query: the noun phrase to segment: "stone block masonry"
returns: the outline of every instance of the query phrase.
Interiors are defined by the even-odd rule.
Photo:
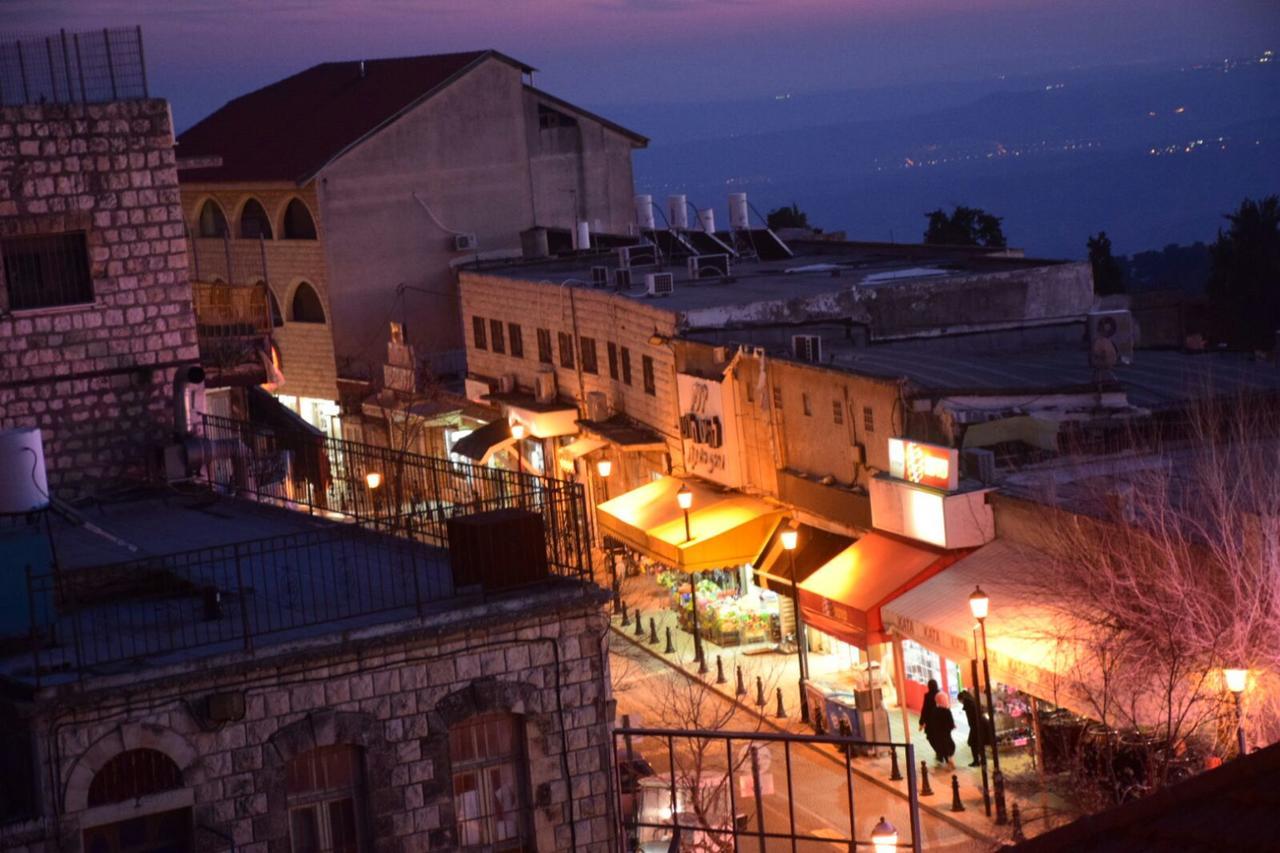
[[[234,838],[237,849],[254,853],[287,853],[291,848],[287,762],[317,747],[348,745],[360,749],[364,780],[358,796],[364,852],[459,850],[449,731],[479,714],[512,714],[523,737],[522,780],[533,848],[544,852],[617,850],[609,726],[611,707],[600,590],[556,586],[369,631],[367,636],[335,636],[289,649],[279,648],[90,681],[75,691],[46,691],[35,698],[33,724],[49,762],[42,771],[44,819],[0,830],[0,848],[81,850],[86,827],[164,809],[163,802],[89,807],[88,789],[102,766],[126,749],[144,747],[165,753],[181,768],[182,790],[160,796],[192,807],[194,823],[217,832],[197,832],[196,849],[226,849],[217,838]],[[209,694],[232,692],[244,697],[244,715],[238,719],[214,722],[202,713]]]
[[[172,432],[171,389],[175,366],[199,361],[168,103],[160,99],[98,104],[43,105],[0,108],[0,240],[70,233],[84,234],[92,301],[11,311],[5,263],[0,263],[0,427],[35,426],[43,430],[50,484],[67,498],[90,483],[144,472],[151,452]]]

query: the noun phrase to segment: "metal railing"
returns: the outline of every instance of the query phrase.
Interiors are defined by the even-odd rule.
[[[590,541],[584,490],[578,483],[351,442],[304,430],[276,430],[236,420],[204,415],[202,430],[218,457],[203,468],[199,477],[216,490],[317,513],[330,513],[353,519],[360,525],[439,547],[447,547],[449,518],[517,507],[540,514],[544,525],[548,567],[553,574],[587,580],[592,577]]]
[[[149,97],[141,28],[134,27],[71,33],[65,31],[42,37],[0,39],[0,106],[29,105],[48,103],[100,103],[122,100],[144,99]]]
[[[79,677],[104,665],[148,659],[157,664],[197,648],[204,654],[253,649],[256,642],[323,625],[328,630],[340,630],[401,612],[406,619],[455,594],[447,553],[401,537],[379,534],[356,525],[336,523],[320,529],[82,569],[28,575],[28,592],[32,605],[32,637],[41,641],[33,652],[34,680],[73,672]]]
[[[766,732],[624,727],[614,728],[614,750],[618,760],[615,780],[620,796],[622,831],[626,850],[640,850],[642,845],[671,844],[671,849],[717,853],[746,850],[874,849],[870,833],[882,817],[897,826],[897,848],[919,853],[922,845],[915,754],[911,743],[869,742],[854,737]],[[883,802],[875,809],[860,809],[851,756],[867,748],[901,750],[905,760],[907,791],[897,814],[885,814]],[[829,753],[834,745],[844,767],[837,769],[811,751],[814,746]],[[829,778],[812,767],[797,768],[797,762],[816,760],[831,773]],[[882,799],[884,791],[877,789],[877,801]]]

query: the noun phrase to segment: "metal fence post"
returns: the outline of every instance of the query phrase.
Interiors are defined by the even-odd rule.
[[[104,27],[103,32],[104,47],[106,52],[107,66],[110,78],[112,94],[112,100],[118,100],[118,90],[115,71],[110,42],[110,30]]]
[[[252,630],[250,625],[246,594],[242,571],[240,545],[235,545],[235,567],[236,573],[237,595],[239,602],[245,651],[252,654],[253,648]]]

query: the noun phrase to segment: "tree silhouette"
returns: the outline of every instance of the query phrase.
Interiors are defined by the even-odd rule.
[[[1087,241],[1088,255],[1092,268],[1095,294],[1103,295],[1117,294],[1125,291],[1123,269],[1112,253],[1111,242],[1105,231],[1101,231],[1095,236],[1090,236]]]
[[[1280,196],[1272,195],[1259,201],[1245,199],[1236,212],[1224,215],[1230,224],[1225,232],[1220,229],[1215,243],[1210,247],[1212,266],[1209,283],[1209,292],[1227,340],[1236,346],[1268,348],[1274,345],[1276,332],[1280,329]]]
[[[1007,243],[1001,227],[1002,218],[995,216],[981,209],[957,205],[949,216],[942,208],[925,214],[928,220],[928,226],[922,242],[933,245],[983,246],[990,248],[1004,248]]]
[[[807,214],[800,210],[794,202],[789,206],[783,206],[770,211],[766,217],[768,227],[772,230],[783,228],[810,228]]]

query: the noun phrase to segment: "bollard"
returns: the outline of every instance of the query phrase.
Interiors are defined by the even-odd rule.
[[[756,678],[756,698],[755,703],[759,708],[763,708],[766,703],[762,678],[758,675]]]
[[[643,622],[642,621],[641,611],[638,607],[635,612],[634,632],[635,636],[642,637],[644,636]]]
[[[1016,802],[1011,805],[1011,813],[1012,831],[1011,840],[1015,843],[1020,843],[1027,840],[1023,830],[1020,809]]]
[[[1006,812],[1006,805],[1003,775],[1000,770],[993,771],[993,786],[996,811],[995,823],[1002,826],[1008,824],[1008,816]]]
[[[743,672],[741,665],[735,665],[736,671],[736,696],[742,697],[747,695],[747,690],[745,686]]]
[[[921,772],[918,796],[930,796],[934,793],[930,784],[928,770],[927,761],[921,759],[920,766]]]
[[[777,688],[776,691],[777,707],[775,716],[780,719],[784,719],[786,717],[786,713],[783,702],[783,694],[781,688]]]
[[[704,676],[709,673],[709,669],[707,665],[705,653],[697,656],[696,659],[698,665],[697,672],[699,676]]]
[[[903,778],[899,765],[898,758],[895,745],[890,747],[891,759],[891,770],[890,781],[901,781]]]
[[[957,775],[953,774],[951,783],[952,791],[952,802],[950,810],[953,812],[961,812],[966,810],[960,798],[960,794],[959,783]]]
[[[625,600],[621,600],[621,621],[624,626],[630,621],[629,617],[627,604]]]
[[[851,725],[847,719],[842,717],[837,721],[838,732],[841,737],[852,737],[853,734]],[[840,746],[840,752],[846,757],[852,757],[852,748],[850,744],[843,742]]]
[[[727,680],[725,676],[721,657],[718,653],[716,656],[716,666],[717,674],[715,683],[719,685],[727,683]]]
[[[659,638],[656,629],[656,622],[654,618],[650,616],[649,623],[649,645],[657,645],[659,642]]]
[[[672,635],[670,626],[665,627],[666,645],[664,652],[666,654],[674,654],[675,651],[672,640]]]

